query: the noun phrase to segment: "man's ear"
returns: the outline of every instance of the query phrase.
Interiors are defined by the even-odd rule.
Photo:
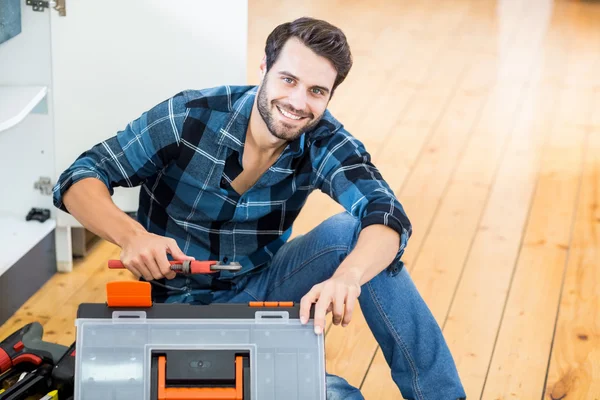
[[[261,81],[265,78],[264,77],[266,74],[267,67],[266,62],[266,55],[264,55],[262,60],[260,64],[260,69],[259,78]]]

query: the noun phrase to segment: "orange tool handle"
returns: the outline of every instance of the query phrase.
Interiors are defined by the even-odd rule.
[[[189,273],[194,274],[202,274],[215,273],[219,271],[211,269],[211,266],[215,265],[219,262],[215,261],[199,261],[193,260],[189,262],[190,264],[190,269]],[[111,269],[121,269],[126,268],[120,260],[108,260],[108,267]],[[177,267],[182,267],[183,261],[178,261],[170,260],[171,269],[177,272],[186,272]]]

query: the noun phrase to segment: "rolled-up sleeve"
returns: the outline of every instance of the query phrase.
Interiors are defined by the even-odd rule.
[[[360,220],[362,229],[375,224],[380,224],[390,227],[400,235],[400,246],[397,259],[401,257],[412,233],[411,223],[403,207],[379,171],[371,161],[371,157],[362,143],[344,130],[339,130],[321,149],[316,158],[318,161],[314,168],[316,182],[315,186],[328,195],[342,206],[351,214]]]
[[[178,154],[183,124],[187,114],[185,92],[181,92],[153,107],[131,122],[122,130],[115,135],[95,145],[81,154],[65,171],[61,173],[53,190],[53,202],[56,207],[68,213],[63,202],[63,196],[72,185],[85,178],[96,178],[104,183],[112,196],[115,187],[132,187],[140,185],[149,177],[155,174],[167,165]]]

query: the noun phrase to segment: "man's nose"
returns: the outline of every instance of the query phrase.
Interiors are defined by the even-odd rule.
[[[307,99],[305,90],[301,88],[296,88],[292,93],[289,98],[290,106],[296,110],[300,112],[304,112],[306,108]]]

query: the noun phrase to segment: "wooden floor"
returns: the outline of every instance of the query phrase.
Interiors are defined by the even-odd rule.
[[[256,83],[265,37],[276,24],[307,14],[326,19],[346,30],[356,63],[332,101],[329,109],[366,145],[379,169],[400,198],[415,228],[404,260],[416,284],[443,329],[470,399],[600,399],[600,2],[521,0],[490,1],[478,0],[360,1],[356,0],[306,1],[250,0],[249,82]],[[0,328],[0,338],[30,320],[43,322],[46,340],[69,344],[74,338],[74,317],[79,302],[104,300],[104,283],[129,276],[105,270],[106,260],[120,256],[118,248],[103,242],[69,274],[58,274]],[[360,312],[348,328],[334,327],[327,332],[326,345],[328,372],[340,375],[359,388],[367,399],[400,399],[384,359]],[[341,208],[322,194],[313,194],[296,224],[294,234],[305,232]]]

